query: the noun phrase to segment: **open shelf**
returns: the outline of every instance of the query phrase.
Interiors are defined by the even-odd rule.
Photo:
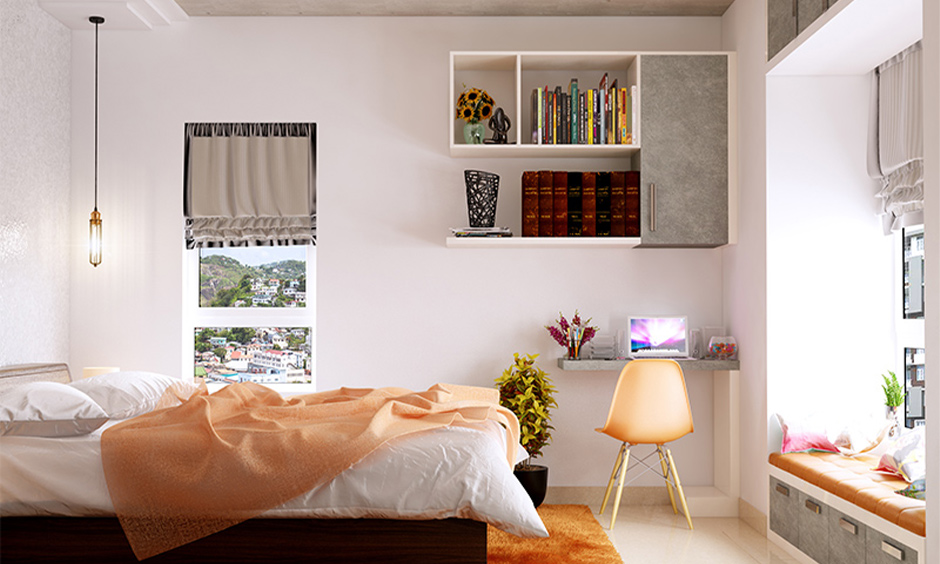
[[[447,237],[445,246],[453,248],[630,248],[638,246],[641,242],[640,237],[501,237]]]
[[[620,372],[630,359],[581,359],[575,360],[564,358],[557,358],[557,365],[561,370],[584,371],[611,371]],[[740,370],[740,362],[736,360],[698,359],[677,360],[683,371],[698,370],[714,371],[719,370]]]

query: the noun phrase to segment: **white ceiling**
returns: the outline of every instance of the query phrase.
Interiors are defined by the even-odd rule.
[[[734,0],[176,0],[177,4],[191,17],[204,16],[721,16]]]
[[[734,0],[37,0],[40,6],[72,30],[91,30],[94,26],[87,21],[90,15],[99,15],[105,18],[102,30],[145,30],[181,22],[191,17],[234,16],[564,16],[721,16]]]

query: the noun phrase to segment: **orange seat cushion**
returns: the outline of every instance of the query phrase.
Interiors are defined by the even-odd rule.
[[[812,484],[920,536],[925,536],[925,502],[897,494],[896,490],[904,489],[908,484],[901,478],[873,471],[878,462],[878,457],[862,455],[850,457],[835,453],[811,452],[807,453],[773,453],[768,457],[771,464]]]

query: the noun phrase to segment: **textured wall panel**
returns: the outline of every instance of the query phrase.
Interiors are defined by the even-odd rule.
[[[0,365],[29,362],[67,362],[69,326],[69,217],[68,213],[70,182],[70,31],[37,6],[35,0],[3,0],[0,4],[0,121],[3,125],[0,131]]]

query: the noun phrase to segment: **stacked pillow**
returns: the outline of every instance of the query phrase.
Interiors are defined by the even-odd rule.
[[[66,384],[54,382],[33,382],[20,385],[0,394],[0,435],[18,435],[48,437],[61,437],[87,434],[99,428],[109,419],[125,419],[153,411],[169,386],[182,383],[179,379],[151,372],[128,371],[103,374]]]

